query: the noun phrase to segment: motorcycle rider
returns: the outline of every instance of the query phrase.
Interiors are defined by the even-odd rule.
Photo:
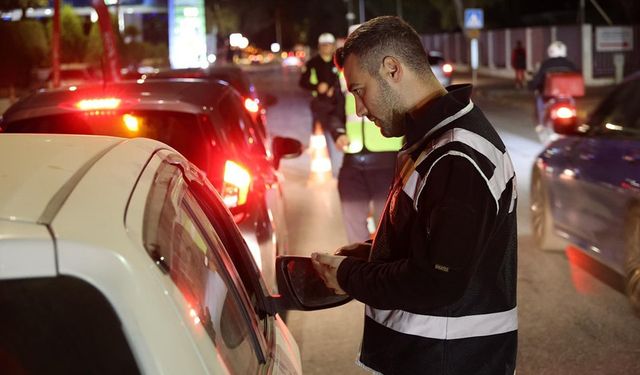
[[[573,62],[566,57],[567,53],[567,47],[562,41],[554,41],[548,46],[547,51],[548,58],[543,61],[534,77],[529,83],[529,88],[535,91],[536,109],[538,124],[543,124],[544,122],[545,102],[551,98],[544,96],[544,89],[547,73],[554,72],[579,72],[579,70]]]

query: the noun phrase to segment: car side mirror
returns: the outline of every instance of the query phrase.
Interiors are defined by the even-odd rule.
[[[260,102],[266,107],[270,107],[276,105],[278,101],[277,97],[271,94],[262,94],[260,98]]]
[[[283,137],[275,136],[272,141],[272,148],[274,163],[274,167],[278,170],[280,163],[281,159],[286,158],[293,158],[299,156],[302,152],[302,146],[301,142],[297,140],[292,138]]]
[[[292,256],[280,256],[276,258],[276,274],[279,296],[272,296],[271,299],[274,302],[272,312],[280,312],[284,310],[296,310],[309,311],[336,307],[345,304],[353,299],[347,295],[338,295],[331,289],[327,288],[317,272],[314,268],[310,257]]]

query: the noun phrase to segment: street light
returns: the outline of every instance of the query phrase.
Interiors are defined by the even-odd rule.
[[[279,43],[272,43],[271,46],[271,52],[276,53],[280,52],[281,47]]]
[[[244,49],[248,47],[249,43],[248,38],[244,37],[243,36],[238,45],[238,46],[240,49]]]
[[[231,33],[229,37],[229,43],[231,47],[239,47],[243,37],[241,33]]]

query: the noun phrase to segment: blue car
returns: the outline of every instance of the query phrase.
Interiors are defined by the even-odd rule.
[[[538,157],[532,170],[531,195],[532,226],[536,243],[543,251],[561,247],[562,242],[554,235],[559,235],[600,262],[622,275],[626,278],[627,292],[633,306],[640,314],[640,75],[638,71],[616,87],[600,104],[585,123],[565,124],[554,124],[554,130],[563,136],[546,147]]]

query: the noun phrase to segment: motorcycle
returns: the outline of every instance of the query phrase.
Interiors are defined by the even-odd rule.
[[[576,72],[564,72],[550,72],[546,74],[544,90],[543,94],[537,93],[538,123],[536,126],[536,132],[541,142],[545,145],[557,139],[560,135],[554,131],[554,126],[571,128],[576,125],[577,117],[577,108],[575,98],[584,96],[584,82],[581,74]]]

